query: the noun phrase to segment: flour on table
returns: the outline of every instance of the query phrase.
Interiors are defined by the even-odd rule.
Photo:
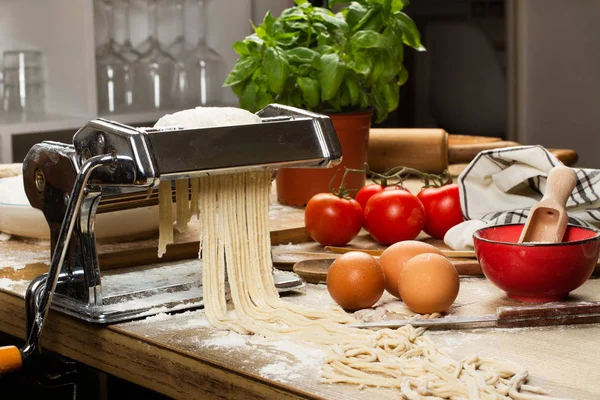
[[[0,290],[13,290],[16,288],[24,288],[26,289],[30,282],[27,280],[14,280],[7,278],[0,278]]]

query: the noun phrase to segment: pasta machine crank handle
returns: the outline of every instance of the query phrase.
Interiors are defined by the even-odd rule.
[[[42,331],[52,298],[65,257],[68,251],[68,245],[87,190],[86,186],[92,172],[99,167],[118,164],[135,167],[133,159],[127,156],[115,155],[98,155],[87,160],[82,166],[76,178],[61,228],[52,257],[48,274],[43,287],[34,290],[41,290],[40,294],[30,293],[29,295],[35,303],[35,314],[32,318],[32,323],[28,330],[29,334],[25,346],[16,353],[14,346],[5,347],[0,349],[0,375],[18,369],[33,355],[41,350],[40,341]],[[28,313],[32,310],[28,305]],[[40,281],[35,281],[37,286]]]

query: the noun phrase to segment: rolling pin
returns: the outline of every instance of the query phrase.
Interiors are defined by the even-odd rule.
[[[472,161],[480,151],[509,147],[520,146],[519,142],[507,141],[497,137],[491,137],[449,134],[444,129],[412,129],[390,128],[370,128],[368,151],[368,161],[370,169],[376,172],[382,172],[391,167],[404,166],[414,168],[424,172],[433,173],[440,173],[453,164],[466,164]],[[574,150],[568,149],[547,149],[567,166],[572,166],[578,161],[578,155]]]
[[[505,141],[500,138],[449,134],[444,129],[410,129],[388,128],[372,128],[369,135],[368,162],[370,169],[376,172],[382,172],[389,168],[403,166],[414,168],[424,172],[433,173],[441,173],[451,164],[469,163],[480,151],[498,148],[518,146],[519,142]]]
[[[382,172],[389,168],[403,166],[414,168],[424,172],[435,173],[443,172],[449,166],[448,153],[448,133],[442,129],[370,129],[367,161],[370,169],[376,172]]]

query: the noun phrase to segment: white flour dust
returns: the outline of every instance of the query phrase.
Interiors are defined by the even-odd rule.
[[[14,280],[7,278],[0,278],[0,289],[10,291],[17,289],[15,288],[26,289],[29,284],[29,280]]]
[[[24,268],[29,264],[38,263],[49,263],[49,250],[44,249],[41,251],[18,251],[13,253],[9,252],[3,252],[2,257],[2,267],[0,267],[0,270],[8,268],[13,269],[15,272]]]
[[[207,340],[196,340],[195,344],[200,347],[217,348],[224,351],[231,351],[235,349],[250,348],[254,354],[262,360],[267,359],[272,361],[261,368],[258,372],[261,376],[287,382],[295,381],[307,378],[307,373],[317,380],[320,375],[321,368],[325,361],[327,353],[324,349],[313,347],[306,343],[298,343],[287,339],[271,340],[259,335],[245,336],[233,332],[229,332]]]

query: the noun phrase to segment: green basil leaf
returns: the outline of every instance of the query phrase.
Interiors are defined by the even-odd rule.
[[[329,54],[325,54],[321,56],[321,70],[319,74],[319,79],[321,86],[321,98],[325,101],[332,99],[336,94],[345,77],[345,66],[336,53]]]
[[[371,19],[370,19],[363,25],[362,30],[372,30],[378,32],[382,29],[386,21],[385,17],[384,12],[382,9],[378,9],[378,12],[375,13]]]
[[[339,92],[337,92],[335,96],[327,102],[332,106],[332,108],[336,111],[342,111],[341,104],[341,93]]]
[[[312,12],[314,8],[312,4],[306,0],[295,0],[295,4],[306,13],[308,14],[312,13]]]
[[[309,23],[304,21],[292,21],[290,22],[286,22],[284,23],[287,29],[289,30],[308,31],[310,27]]]
[[[316,33],[317,35],[321,33],[326,33],[328,30],[327,26],[319,22],[315,22],[311,25],[313,33]]]
[[[381,11],[375,8],[370,8],[364,13],[360,19],[354,26],[351,31],[355,32],[361,30],[364,26],[368,24],[371,19],[377,16],[380,12]],[[358,11],[356,15],[357,17],[358,15]]]
[[[391,6],[392,8],[392,12],[402,11],[409,3],[409,0],[392,0]]]
[[[383,35],[386,39],[388,43],[388,47],[389,53],[392,59],[399,63],[403,61],[404,52],[403,35],[401,29],[393,24],[390,25],[384,30]]]
[[[277,43],[283,46],[289,46],[295,43],[298,39],[300,35],[301,34],[297,32],[293,33],[289,32],[291,33],[281,33],[277,34],[276,39]]]
[[[318,47],[325,46],[330,46],[334,44],[334,42],[330,34],[326,32],[323,32],[318,34],[317,39],[317,43]]]
[[[368,94],[364,91],[360,91],[359,94],[359,105],[360,109],[365,109],[369,107],[370,105],[370,98]]]
[[[270,47],[265,50],[263,61],[263,67],[267,76],[268,83],[270,90],[276,94],[282,94],[286,80],[289,74],[289,65],[287,60],[282,52],[275,48]]]
[[[256,69],[260,64],[260,60],[259,56],[255,55],[256,56],[244,56],[239,59],[238,60],[224,82],[224,86],[231,86],[239,83],[243,81],[253,74]]]
[[[386,100],[387,108],[387,112],[391,112],[397,108],[399,103],[399,87],[394,83],[389,84],[384,84],[381,88],[384,96]]]
[[[298,85],[302,92],[303,98],[310,108],[316,108],[320,103],[320,88],[319,81],[315,79],[308,77],[298,77],[297,80]]]
[[[258,44],[256,45],[260,46],[264,45],[264,40],[263,40],[256,34],[251,34],[244,39],[244,42],[253,43]]]
[[[383,67],[381,75],[379,79],[383,82],[386,83],[392,82],[399,72],[399,70],[403,68],[401,64],[397,64],[392,58],[388,57],[381,57],[381,63]]]
[[[386,38],[381,34],[374,31],[358,31],[351,37],[350,42],[353,49],[369,49],[373,48],[386,49],[388,45]]]
[[[256,106],[257,92],[258,88],[256,84],[251,80],[244,88],[242,95],[239,102],[240,107],[251,112],[255,112],[258,111]]]
[[[351,101],[350,96],[348,89],[344,86],[341,90],[340,101],[340,108],[343,109],[347,108],[351,105]]]
[[[310,65],[305,64],[298,66],[297,74],[300,76],[310,76],[314,70],[314,68]]]
[[[237,84],[231,86],[233,92],[238,98],[241,97],[244,88],[246,84],[246,82],[241,82]]]
[[[307,18],[304,12],[299,8],[295,7],[291,7],[284,10],[280,15],[280,20],[285,21],[295,21],[302,20],[306,21],[308,19]]]
[[[334,14],[330,11],[326,9],[320,8],[314,8],[313,18],[317,21],[323,22],[325,24],[344,31],[348,29],[348,25],[344,18],[341,14]]]
[[[329,45],[322,45],[316,47],[315,50],[317,52],[321,55],[331,53],[335,51],[335,49],[333,46]]]
[[[373,66],[366,82],[370,85],[376,84],[381,78],[384,72],[384,64],[380,57],[379,57],[373,60]]]
[[[371,92],[371,103],[374,109],[376,116],[376,122],[379,123],[383,121],[387,117],[388,113],[388,107],[386,95],[383,90],[379,86],[375,86]]]
[[[267,87],[261,87],[257,94],[256,101],[256,109],[259,110],[275,102],[275,100],[273,96],[266,88]]]
[[[351,2],[346,11],[346,20],[350,28],[353,29],[361,20],[367,12],[367,10],[364,6],[357,2]]]
[[[267,11],[261,25],[260,25],[265,31],[266,35],[271,37],[275,35],[277,21],[276,20],[273,16],[270,11]]]
[[[353,59],[349,62],[348,66],[355,72],[363,78],[365,78],[370,75],[371,71],[373,67],[373,60],[371,56],[365,52],[357,52],[352,55]]]
[[[351,77],[347,73],[344,83],[349,95],[351,105],[357,105],[359,102],[360,92],[360,88],[358,84],[355,79]]]
[[[397,85],[400,86],[404,85],[407,82],[408,78],[408,71],[403,67],[400,71],[398,77]]]
[[[234,50],[238,55],[242,56],[246,55],[250,55],[252,53],[250,53],[248,44],[242,41],[236,41],[232,46]]]
[[[301,93],[297,91],[295,91],[291,94],[290,98],[290,102],[289,105],[299,108],[305,108],[303,98]]]
[[[409,46],[419,51],[424,51],[425,49],[422,45],[420,39],[420,34],[413,20],[409,16],[402,12],[394,13],[394,17],[401,29],[403,33],[403,42]]]
[[[320,54],[315,51],[308,48],[302,47],[298,47],[285,51],[285,53],[291,63],[306,64],[312,64],[316,59],[320,58]]]
[[[257,37],[265,41],[269,39],[265,29],[262,25],[256,26],[252,25],[254,31]]]
[[[384,22],[384,18],[383,11],[381,7],[375,7],[370,9],[369,9],[356,25],[352,29],[353,32],[364,30],[371,30],[379,32],[382,27]]]

